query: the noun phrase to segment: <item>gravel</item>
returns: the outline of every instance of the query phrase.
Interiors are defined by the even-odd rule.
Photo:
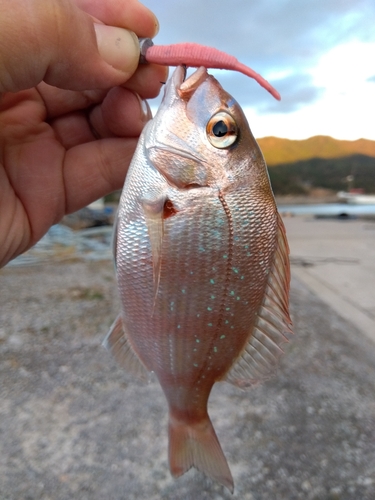
[[[271,380],[248,391],[242,391],[227,384],[216,384],[210,400],[209,411],[231,469],[235,483],[234,496],[193,469],[177,480],[171,477],[167,465],[167,408],[161,390],[155,381],[141,386],[120,369],[100,344],[119,309],[111,262],[72,262],[4,268],[0,274],[0,290],[2,301],[0,312],[0,500],[123,500],[236,499],[247,500],[292,499],[317,500],[375,499],[375,346],[322,302],[297,280],[292,281],[291,305],[296,335],[286,349],[277,375]]]

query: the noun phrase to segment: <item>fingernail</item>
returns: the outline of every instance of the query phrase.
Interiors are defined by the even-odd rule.
[[[99,53],[104,60],[116,69],[132,74],[136,69],[138,67],[140,51],[138,39],[134,32],[120,28],[109,26],[102,24],[98,24],[94,23]]]
[[[141,112],[141,120],[144,122],[146,122],[152,119],[152,113],[149,105],[147,101],[142,99],[141,98],[135,91],[134,93],[137,97],[139,101]]]
[[[154,36],[156,36],[159,32],[160,27],[158,19],[157,19],[155,15],[155,31]]]

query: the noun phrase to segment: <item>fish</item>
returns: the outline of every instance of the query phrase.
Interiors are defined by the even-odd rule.
[[[121,310],[103,343],[125,370],[144,381],[152,371],[156,376],[168,403],[169,466],[173,476],[178,477],[194,467],[233,492],[234,482],[227,462],[207,411],[207,404],[212,387],[216,382],[227,381],[242,389],[267,379],[274,373],[283,350],[281,346],[292,332],[289,311],[289,293],[290,279],[289,250],[283,223],[278,212],[270,184],[265,161],[239,104],[203,66],[188,76],[184,66],[178,66],[166,86],[162,102],[155,116],[145,127],[141,135],[126,178],[119,205],[114,240],[114,251]]]

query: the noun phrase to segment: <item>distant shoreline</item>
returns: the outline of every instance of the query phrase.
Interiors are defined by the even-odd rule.
[[[313,205],[318,204],[337,203],[341,201],[338,199],[336,194],[328,194],[324,196],[293,195],[281,195],[275,196],[276,202],[278,206],[289,205]]]

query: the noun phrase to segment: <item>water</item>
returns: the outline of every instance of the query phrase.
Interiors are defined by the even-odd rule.
[[[8,263],[8,266],[18,266],[40,264],[50,261],[64,261],[74,259],[79,259],[95,261],[100,260],[109,260],[113,259],[112,247],[112,234],[113,230],[111,226],[103,226],[84,229],[75,231],[61,224],[58,224],[51,227],[49,230],[38,243],[25,253]]]
[[[297,215],[313,215],[319,217],[340,217],[344,218],[349,217],[366,217],[375,216],[375,204],[363,205],[353,205],[342,203],[328,203],[326,204],[296,205],[291,204],[289,205],[281,205],[278,207],[280,214]]]

